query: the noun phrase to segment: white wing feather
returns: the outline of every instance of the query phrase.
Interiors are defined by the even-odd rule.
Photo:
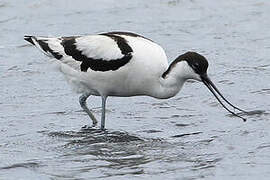
[[[76,41],[75,46],[76,44],[76,49],[81,51],[83,55],[87,56],[88,58],[99,59],[108,60],[119,59],[123,57],[124,56],[121,52],[116,42],[111,38],[106,36],[100,35],[91,35],[82,37],[76,39]]]

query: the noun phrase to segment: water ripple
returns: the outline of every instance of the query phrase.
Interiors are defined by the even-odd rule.
[[[37,168],[41,166],[39,163],[33,162],[28,162],[26,163],[16,163],[8,166],[2,167],[0,169],[6,169],[21,168],[31,168],[29,169]]]

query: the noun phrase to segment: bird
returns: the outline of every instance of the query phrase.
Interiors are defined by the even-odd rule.
[[[215,97],[222,106],[230,113],[246,122],[246,119],[234,111],[235,109],[245,113],[247,112],[235,106],[226,99],[207,75],[208,63],[207,59],[202,55],[196,52],[190,51],[180,55],[169,64],[164,50],[159,44],[148,38],[133,32],[117,31],[108,32],[78,36],[50,37],[40,36],[31,36],[27,35],[23,38],[47,55],[59,63],[59,69],[64,75],[66,79],[80,96],[79,101],[81,107],[88,115],[92,121],[92,126],[96,126],[98,122],[93,113],[88,107],[86,101],[91,96],[100,96],[102,100],[101,129],[105,130],[105,117],[106,101],[109,96],[123,97],[138,96],[148,96],[159,99],[167,99],[175,96],[181,89],[187,80],[192,79],[203,83]],[[228,108],[225,104],[226,102],[233,110]]]

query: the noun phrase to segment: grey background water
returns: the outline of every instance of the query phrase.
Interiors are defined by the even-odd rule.
[[[269,119],[270,101],[270,2],[259,0],[228,0],[224,1],[206,0],[138,0],[134,1],[98,0],[89,1],[85,0],[41,0],[37,1],[21,0],[0,0],[0,179],[6,180],[23,179],[128,179],[270,179],[270,123]],[[99,33],[112,30],[127,30],[139,33],[154,40],[164,47],[170,61],[180,54],[190,50],[200,52],[208,58],[210,64],[209,75],[226,97],[239,106],[248,110],[265,110],[265,113],[246,116],[248,120],[245,124],[240,119],[230,116],[220,106],[202,83],[187,83],[176,97],[166,100],[157,100],[149,97],[109,98],[106,126],[108,130],[104,133],[97,130],[81,130],[82,126],[90,122],[85,113],[81,111],[78,101],[78,95],[73,93],[64,80],[63,76],[53,68],[48,59],[37,50],[23,41],[23,35],[42,35],[55,36]],[[101,101],[99,97],[91,97],[88,102],[99,119]]]

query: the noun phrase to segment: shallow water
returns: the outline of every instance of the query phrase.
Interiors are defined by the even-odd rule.
[[[6,180],[21,179],[111,179],[261,179],[270,179],[270,100],[270,65],[269,61],[270,51],[270,22],[270,3],[266,1],[248,0],[232,1],[197,0],[137,1],[79,1],[64,0],[54,1],[50,0],[30,1],[0,0],[0,7],[0,167],[0,179]],[[106,131],[90,128],[80,128],[89,123],[89,119],[79,106],[78,95],[73,93],[64,80],[63,76],[52,67],[46,57],[22,40],[24,34],[61,36],[95,33],[112,30],[125,30],[134,31],[152,39],[162,45],[166,51],[170,61],[180,54],[190,50],[200,52],[208,58],[210,64],[209,75],[226,97],[244,109],[254,112],[244,116],[248,119],[245,124],[241,119],[230,116],[220,106],[208,91],[201,83],[187,83],[176,97],[166,100],[158,100],[148,97],[108,98]],[[98,119],[101,113],[101,100],[97,96],[88,99],[89,106],[93,108]]]

